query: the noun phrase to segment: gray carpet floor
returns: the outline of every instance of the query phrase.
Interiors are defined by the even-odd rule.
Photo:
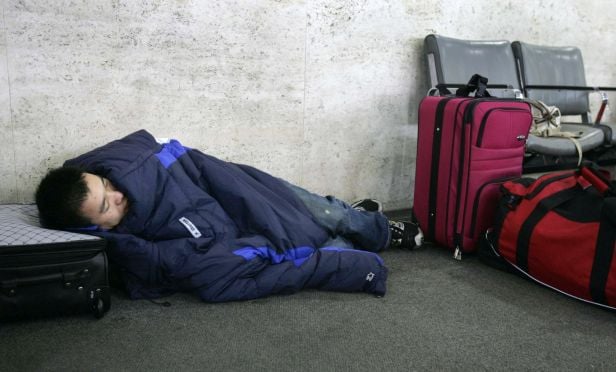
[[[449,251],[427,246],[417,251],[389,251],[382,254],[390,269],[387,295],[381,299],[370,295],[307,291],[287,296],[276,296],[252,301],[220,304],[207,304],[188,294],[178,294],[165,299],[172,304],[167,308],[148,301],[131,301],[120,292],[113,292],[111,311],[99,320],[86,316],[67,317],[0,324],[0,371],[370,371],[455,370],[467,371],[486,370],[607,371],[616,369],[616,313],[576,301],[524,279],[486,266],[471,256],[460,262],[452,259]]]

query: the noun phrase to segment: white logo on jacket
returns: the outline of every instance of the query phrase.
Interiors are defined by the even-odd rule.
[[[185,217],[181,217],[179,220],[191,234],[194,238],[198,238],[202,236],[200,232],[196,227],[190,220]]]

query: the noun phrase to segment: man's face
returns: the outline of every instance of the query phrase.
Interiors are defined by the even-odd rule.
[[[89,173],[84,173],[84,178],[89,191],[81,206],[81,211],[82,215],[93,223],[103,229],[111,229],[118,225],[128,210],[128,202],[125,196],[121,192],[117,191],[108,179]]]

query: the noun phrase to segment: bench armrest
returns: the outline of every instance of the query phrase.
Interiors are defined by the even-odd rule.
[[[597,125],[599,124],[605,111],[605,109],[608,105],[608,97],[606,91],[616,91],[616,87],[598,86],[599,87],[579,86],[555,85],[529,85],[525,86],[526,90],[530,89],[553,90],[573,90],[595,92],[600,94],[601,98],[601,105],[597,113],[594,124]]]

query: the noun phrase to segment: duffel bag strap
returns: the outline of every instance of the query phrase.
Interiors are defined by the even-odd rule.
[[[590,291],[592,299],[599,303],[607,305],[607,299],[605,291],[612,263],[614,252],[614,244],[616,240],[616,198],[610,197],[605,199],[601,212],[601,220],[598,233],[594,260],[591,273],[590,284]]]
[[[531,237],[535,227],[550,211],[584,193],[585,192],[576,185],[572,187],[563,189],[541,200],[536,206],[520,227],[517,243],[516,252],[516,260],[517,266],[525,272],[528,272],[528,259]]]

